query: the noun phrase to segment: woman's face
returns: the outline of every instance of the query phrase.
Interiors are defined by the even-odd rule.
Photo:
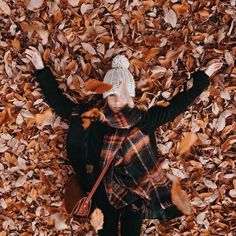
[[[113,112],[116,113],[120,111],[127,105],[128,105],[128,101],[126,97],[118,94],[112,94],[108,96],[107,99],[109,109]]]

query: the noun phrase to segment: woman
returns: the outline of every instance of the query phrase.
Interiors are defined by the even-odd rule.
[[[67,137],[66,147],[69,160],[85,190],[89,191],[93,185],[101,170],[109,158],[114,158],[114,161],[96,192],[93,201],[102,211],[104,215],[104,228],[97,233],[101,235],[113,236],[118,235],[118,222],[121,222],[121,236],[139,236],[143,217],[169,220],[182,214],[172,202],[170,193],[171,183],[167,178],[162,167],[163,159],[157,157],[156,148],[155,129],[173,119],[185,110],[203,90],[207,88],[209,84],[208,78],[223,66],[220,61],[212,62],[205,71],[198,71],[192,74],[193,80],[193,85],[191,89],[182,92],[172,98],[168,107],[153,106],[147,111],[141,111],[134,107],[133,97],[135,96],[135,83],[133,77],[128,69],[129,63],[125,56],[116,56],[112,63],[112,69],[107,72],[103,82],[112,84],[112,88],[104,93],[103,96],[107,103],[107,107],[104,111],[105,121],[94,120],[87,129],[83,129],[81,116],[88,108],[86,104],[75,104],[62,94],[54,77],[49,67],[45,67],[40,54],[36,48],[30,47],[26,51],[26,56],[33,64],[37,70],[37,79],[49,105],[63,118],[70,120],[70,124]]]

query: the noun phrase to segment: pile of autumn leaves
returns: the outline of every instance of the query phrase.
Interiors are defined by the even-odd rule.
[[[189,194],[193,207],[193,215],[174,223],[170,223],[149,234],[175,235],[176,233],[190,235],[199,232],[203,235],[224,235],[236,229],[231,220],[235,215],[232,205],[236,196],[235,167],[233,163],[236,125],[234,124],[235,108],[235,81],[236,75],[235,58],[236,54],[235,33],[235,1],[206,1],[168,0],[124,1],[106,0],[102,1],[80,0],[56,1],[26,0],[18,1],[0,0],[0,78],[2,103],[0,114],[0,152],[2,156],[0,165],[1,177],[1,193],[0,204],[2,208],[0,222],[3,227],[0,236],[16,232],[23,234],[31,232],[36,234],[47,233],[70,232],[62,204],[63,188],[72,169],[66,163],[65,146],[64,142],[68,123],[60,119],[45,103],[41,92],[32,77],[32,65],[27,62],[23,51],[30,45],[36,46],[41,53],[45,62],[51,66],[61,89],[74,101],[93,101],[94,96],[102,93],[111,87],[101,82],[106,71],[110,68],[112,57],[117,54],[124,54],[130,59],[130,71],[134,74],[137,87],[136,105],[144,110],[154,105],[168,106],[170,98],[182,90],[184,82],[189,76],[190,72],[215,58],[221,58],[224,62],[224,67],[212,80],[208,91],[204,92],[192,107],[173,122],[158,129],[158,152],[167,159],[166,169],[172,174],[182,179],[189,179],[187,186],[192,190]],[[101,109],[96,107],[84,114],[84,128],[88,127],[93,119],[103,118]],[[188,211],[188,204],[182,204],[186,196],[181,190],[178,179],[173,180],[173,196],[181,196],[180,207]],[[87,232],[91,230],[87,223],[72,225],[79,232],[82,228]],[[32,219],[32,226],[25,218]],[[48,188],[55,183],[56,187]],[[224,219],[228,215],[228,222]]]

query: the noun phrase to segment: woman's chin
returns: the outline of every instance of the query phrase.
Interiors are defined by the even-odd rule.
[[[122,109],[123,108],[119,108],[115,107],[116,108],[110,108],[113,113],[117,113],[121,111]]]

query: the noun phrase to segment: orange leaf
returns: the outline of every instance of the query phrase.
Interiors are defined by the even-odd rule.
[[[171,194],[172,200],[173,202],[176,206],[183,214],[187,215],[191,215],[192,211],[190,201],[187,194],[184,190],[182,190],[179,179],[176,177],[173,181],[171,190]]]
[[[89,79],[89,80],[85,82],[85,90],[87,91],[96,92],[97,94],[101,94],[105,92],[106,91],[110,90],[112,87],[112,85],[110,84],[104,83],[95,79]]]
[[[142,68],[143,66],[143,62],[141,60],[135,59],[133,59],[130,61],[130,65],[131,63],[134,67],[135,66],[139,68]]]
[[[2,110],[4,111],[0,112],[0,127],[5,121],[7,113],[6,110]]]
[[[151,46],[155,46],[159,44],[160,42],[160,38],[156,36],[144,36],[145,45]]]
[[[178,151],[179,154],[181,154],[185,153],[190,150],[191,146],[196,142],[198,138],[197,134],[191,132],[187,132],[184,137],[181,141],[177,151]]]
[[[54,22],[55,24],[60,22],[62,19],[62,14],[60,9],[58,8],[55,13],[54,16]]]
[[[165,107],[169,106],[170,103],[167,101],[162,100],[157,102],[156,101],[156,106],[160,106]]]
[[[159,62],[161,65],[162,66],[165,68],[170,68],[171,66],[171,60],[167,59],[159,59]]]
[[[209,17],[209,12],[205,9],[202,10],[197,13],[201,16],[200,17],[204,19]]]
[[[191,71],[192,65],[193,67],[194,60],[192,56],[191,55],[187,55],[186,67],[188,71]]]
[[[48,109],[46,110],[40,114],[36,114],[35,119],[36,117],[36,124],[40,125],[43,124],[43,123],[45,120],[53,115],[51,109]]]
[[[12,41],[12,45],[14,49],[18,52],[19,52],[21,48],[20,41],[16,38]]]
[[[76,64],[76,62],[77,61],[73,60],[67,65],[66,70],[72,70]]]
[[[104,44],[109,43],[113,40],[112,37],[111,37],[107,35],[104,35],[99,38],[100,42]]]
[[[31,192],[29,194],[32,200],[35,201],[37,200],[38,193],[37,192],[35,189],[36,188],[32,188]]]
[[[148,50],[148,52],[143,54],[143,59],[144,61],[148,61],[156,57],[157,53],[158,54],[160,50],[159,48],[150,48],[152,49]]]
[[[186,5],[178,4],[174,4],[172,7],[174,11],[175,11],[178,16],[180,15],[184,15],[183,16],[187,14],[188,12],[188,7]]]
[[[43,58],[45,62],[47,62],[49,58],[50,54],[50,49],[48,48],[46,48],[43,54]]]
[[[104,120],[104,118],[105,118],[103,114],[100,110],[96,108],[92,108],[91,110],[85,112],[81,115],[83,123],[82,124],[83,128],[86,129],[90,126],[92,120],[98,119],[100,120]]]

